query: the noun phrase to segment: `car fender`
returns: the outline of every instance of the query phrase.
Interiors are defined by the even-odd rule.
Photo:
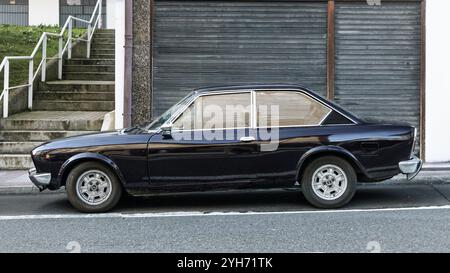
[[[299,175],[305,166],[304,167],[305,163],[310,157],[315,156],[322,154],[340,155],[346,159],[350,161],[350,163],[357,166],[359,170],[365,175],[367,175],[367,172],[365,168],[362,164],[352,153],[345,149],[341,147],[337,146],[319,146],[309,150],[302,156],[297,164],[297,170],[296,181],[299,181]]]
[[[106,156],[101,154],[89,152],[84,153],[76,154],[65,161],[58,172],[57,181],[59,185],[62,185],[62,179],[66,174],[67,170],[69,170],[76,164],[80,162],[90,160],[100,162],[110,167],[118,177],[121,184],[124,185],[125,181],[123,176],[119,168],[115,162]]]

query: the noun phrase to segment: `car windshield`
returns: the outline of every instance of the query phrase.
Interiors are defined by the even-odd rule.
[[[193,94],[193,92],[189,94],[177,103],[170,108],[160,116],[153,121],[144,128],[147,130],[158,130],[165,122],[169,120],[171,116],[186,104],[189,100],[189,99]]]

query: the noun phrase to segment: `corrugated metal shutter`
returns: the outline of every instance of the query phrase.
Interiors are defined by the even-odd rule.
[[[415,2],[390,2],[382,1],[382,6],[370,6],[363,2],[359,3],[342,2],[336,4],[336,72],[335,93],[337,102],[360,117],[396,121],[404,121],[419,128],[420,112],[420,44],[421,39],[420,4]]]
[[[73,4],[77,2],[77,1],[60,0],[60,25],[62,26],[66,21],[70,15],[86,20],[90,20],[96,4],[98,0],[79,0],[80,5],[76,4]],[[102,15],[103,25],[106,26],[106,0],[102,1]],[[74,27],[86,28],[88,24],[76,21],[74,21]]]
[[[0,24],[4,24],[17,25],[27,26],[29,18],[28,0],[15,0],[15,4],[11,4],[11,0],[0,0]]]
[[[305,2],[231,1],[155,1],[154,35],[153,92],[153,114],[160,114],[192,89],[212,85],[259,83],[300,83],[316,90],[322,95],[326,95],[327,2]]]

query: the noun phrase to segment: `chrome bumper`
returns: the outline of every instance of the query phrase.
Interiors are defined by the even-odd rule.
[[[402,173],[407,175],[407,179],[410,180],[414,178],[420,171],[423,163],[422,160],[415,156],[413,158],[407,161],[403,161],[399,163],[399,168]]]
[[[51,173],[37,173],[37,172],[35,168],[33,168],[28,171],[30,180],[31,180],[33,184],[37,186],[41,191],[45,190],[47,188],[51,181]]]

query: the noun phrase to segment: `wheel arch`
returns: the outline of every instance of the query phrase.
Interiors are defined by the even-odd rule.
[[[347,150],[341,147],[337,146],[325,146],[321,147],[317,147],[310,150],[303,155],[298,162],[297,167],[296,181],[300,182],[304,171],[307,166],[314,160],[321,157],[328,156],[335,156],[341,158],[345,160],[352,166],[356,173],[358,177],[363,176],[367,176],[367,173],[364,167],[358,159],[351,153]]]
[[[64,186],[66,183],[67,176],[74,167],[84,162],[97,162],[102,164],[110,169],[118,178],[122,186],[126,184],[123,176],[119,168],[115,162],[109,158],[101,154],[87,152],[72,156],[72,157],[65,161],[58,172],[57,181],[60,186]]]

